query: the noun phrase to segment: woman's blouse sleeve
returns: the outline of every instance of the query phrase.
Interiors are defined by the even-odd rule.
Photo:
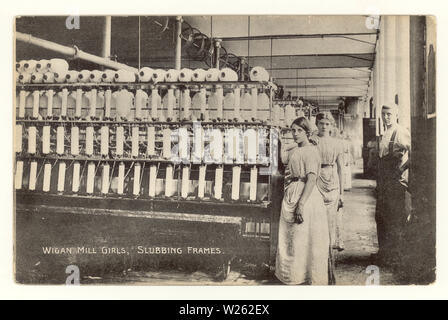
[[[309,174],[309,173],[313,173],[317,175],[320,164],[320,157],[317,148],[313,148],[303,154],[303,160],[304,170],[305,176]]]
[[[345,152],[345,148],[344,141],[339,139],[335,139],[335,159],[336,161],[339,157],[343,157]]]

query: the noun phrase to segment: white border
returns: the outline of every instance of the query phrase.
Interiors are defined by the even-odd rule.
[[[208,287],[196,287],[104,286],[71,287],[63,286],[30,286],[18,285],[13,282],[12,267],[12,158],[9,150],[12,150],[12,72],[13,16],[18,15],[69,15],[77,12],[82,15],[127,14],[205,14],[365,14],[371,14],[373,9],[378,9],[380,14],[431,14],[437,17],[437,51],[438,118],[446,119],[446,99],[441,94],[446,86],[446,77],[448,73],[446,66],[446,44],[447,7],[446,2],[433,0],[371,1],[356,0],[298,1],[277,0],[273,1],[261,0],[254,1],[226,0],[221,2],[206,0],[175,1],[171,0],[157,1],[133,1],[117,2],[100,0],[92,1],[78,0],[74,2],[52,1],[35,1],[23,0],[19,2],[6,2],[2,4],[0,24],[1,39],[4,47],[1,53],[3,114],[0,127],[2,154],[1,164],[3,183],[1,184],[0,201],[4,206],[0,215],[0,298],[9,299],[172,299],[349,299],[430,299],[447,298],[447,251],[448,224],[444,197],[446,190],[447,169],[440,164],[446,163],[446,149],[441,146],[444,139],[442,121],[438,121],[438,170],[437,205],[438,267],[436,284],[429,286],[353,287],[292,287],[280,286],[228,287],[224,286]]]

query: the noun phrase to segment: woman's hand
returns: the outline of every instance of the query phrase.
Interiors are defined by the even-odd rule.
[[[300,202],[299,202],[298,206],[295,212],[294,221],[294,223],[300,224],[304,222],[302,214],[304,209],[304,204]]]
[[[341,194],[338,202],[338,206],[337,208],[338,210],[344,206],[343,195]]]

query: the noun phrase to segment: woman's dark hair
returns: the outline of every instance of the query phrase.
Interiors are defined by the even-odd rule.
[[[323,119],[329,120],[332,124],[333,125],[335,125],[335,120],[331,113],[332,112],[325,111],[324,112],[320,112],[316,117],[316,125],[318,125],[318,122]]]
[[[302,128],[306,133],[308,137],[311,135],[312,131],[310,123],[308,119],[304,117],[299,117],[292,122],[291,127],[294,125],[296,125]]]

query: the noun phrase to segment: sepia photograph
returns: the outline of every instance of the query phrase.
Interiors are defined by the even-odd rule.
[[[327,286],[368,286],[431,285],[436,283],[436,56],[437,19],[432,15],[175,15],[167,15],[25,15],[14,17],[13,114],[13,182],[14,222],[14,283],[32,285],[265,286],[300,285]]]

